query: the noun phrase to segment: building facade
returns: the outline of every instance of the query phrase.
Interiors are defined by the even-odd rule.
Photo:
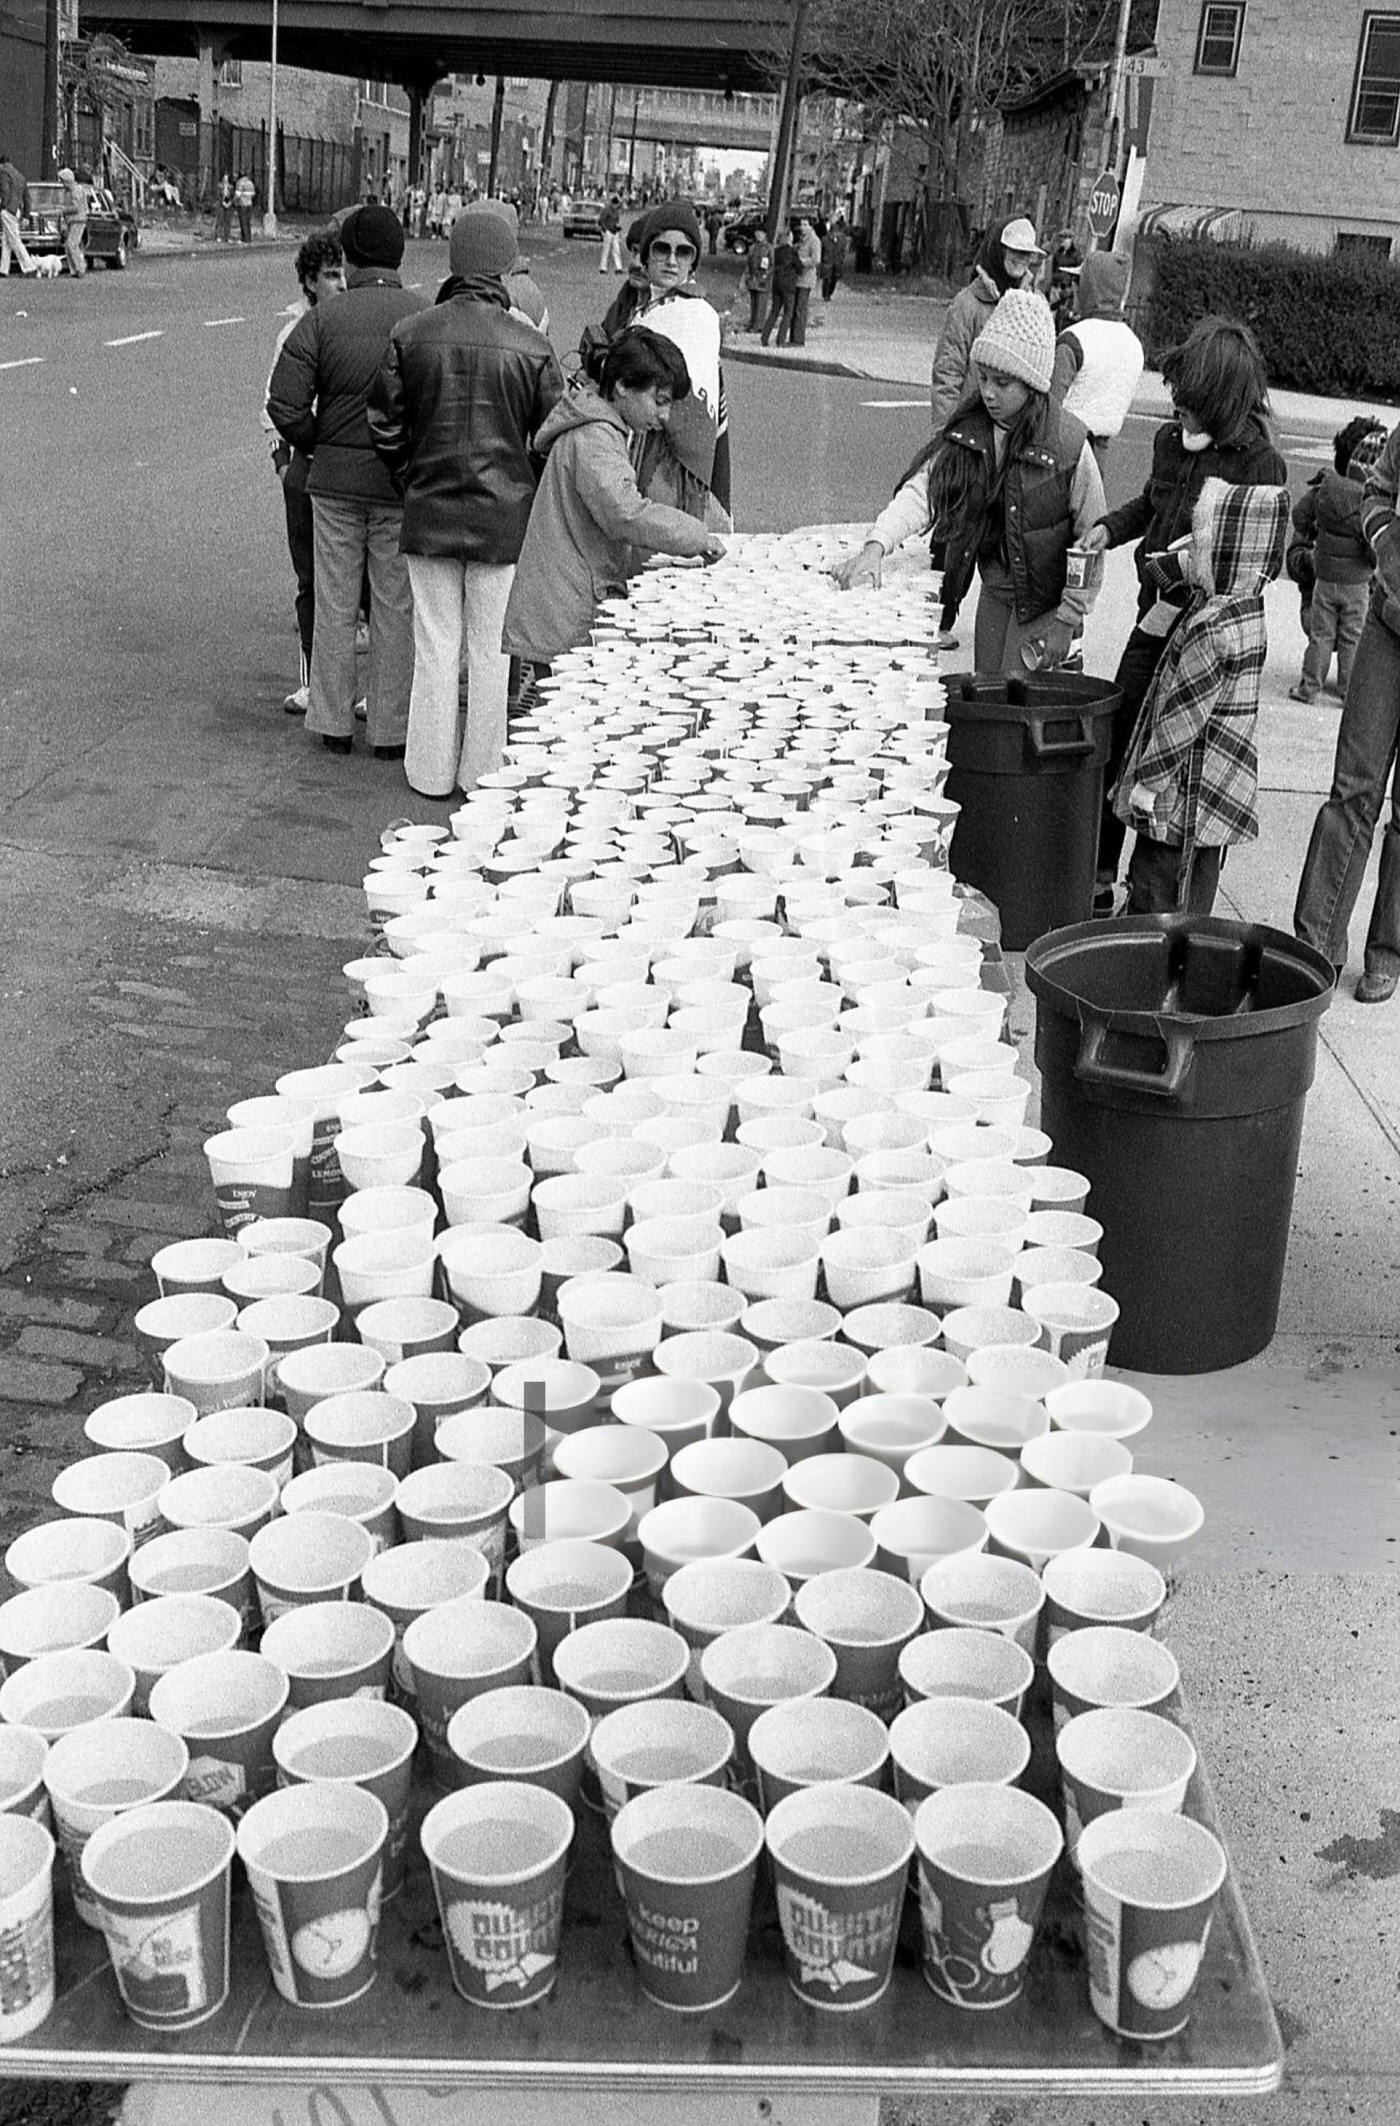
[[[407,181],[410,114],[407,94],[395,84],[280,66],[277,91],[281,189],[278,204],[294,211],[328,212],[355,199],[398,199]],[[270,71],[266,64],[225,57],[212,65],[200,60],[163,57],[155,60],[156,160],[177,175],[186,203],[207,202],[226,166],[234,176],[246,170],[258,186],[260,208],[263,204]]]
[[[1202,209],[1238,210],[1246,234],[1307,249],[1363,248],[1391,258],[1400,217],[1400,11],[1345,0],[1161,0],[1155,44],[1164,69],[1156,87],[1144,177],[1143,206],[1175,202]]]

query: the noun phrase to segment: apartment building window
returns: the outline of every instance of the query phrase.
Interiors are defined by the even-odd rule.
[[[1233,77],[1237,72],[1245,13],[1245,4],[1207,4],[1202,6],[1195,62],[1195,73]]]
[[[1388,264],[1391,258],[1392,240],[1387,236],[1356,232],[1338,232],[1335,244],[1336,251],[1353,259],[1362,258],[1377,263]]]
[[[221,62],[218,79],[220,87],[232,89],[242,88],[242,61],[237,58],[226,58]]]
[[[1394,145],[1400,137],[1400,14],[1368,14],[1363,25],[1347,138],[1356,143]]]

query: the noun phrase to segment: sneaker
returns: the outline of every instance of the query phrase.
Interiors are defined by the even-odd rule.
[[[302,685],[284,698],[284,710],[288,715],[297,716],[305,715],[309,707],[309,686]]]
[[[1393,998],[1400,983],[1400,976],[1392,972],[1365,971],[1361,976],[1355,992],[1356,1002],[1364,1004],[1375,1004],[1387,1002]]]
[[[1317,699],[1317,692],[1302,685],[1298,684],[1289,689],[1289,699],[1305,704],[1312,704]]]
[[[365,697],[361,697],[353,703],[353,714],[355,721],[363,723],[367,721],[367,703]]]

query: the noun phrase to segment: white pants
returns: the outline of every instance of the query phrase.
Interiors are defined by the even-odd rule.
[[[509,659],[501,648],[505,612],[515,573],[514,564],[465,563],[451,557],[408,555],[406,559],[413,593],[415,657],[404,772],[410,785],[423,795],[446,796],[456,787],[472,789],[480,775],[500,769],[505,744]],[[459,676],[465,639],[468,698],[465,731],[459,739]]]
[[[621,231],[602,231],[602,237],[599,273],[607,273],[610,263],[618,273],[624,270],[624,262]]]
[[[12,252],[22,273],[29,273],[33,263],[21,236],[19,222],[14,213],[0,209],[0,276],[7,275],[10,269],[10,260]]]

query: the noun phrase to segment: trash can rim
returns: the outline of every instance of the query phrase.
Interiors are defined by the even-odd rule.
[[[1321,951],[1272,926],[1226,918],[1183,915],[1123,917],[1093,920],[1048,932],[1025,949],[1026,984],[1034,995],[1076,1020],[1086,1008],[1118,1032],[1155,1033],[1165,1025],[1189,1027],[1196,1041],[1237,1039],[1262,1036],[1320,1018],[1329,1005],[1335,984],[1332,967]],[[1085,944],[1103,947],[1134,938],[1149,939],[1186,926],[1198,934],[1261,942],[1265,950],[1279,951],[1321,980],[1316,994],[1246,1013],[1210,1014],[1101,1005],[1078,994],[1054,972],[1055,961]]]

